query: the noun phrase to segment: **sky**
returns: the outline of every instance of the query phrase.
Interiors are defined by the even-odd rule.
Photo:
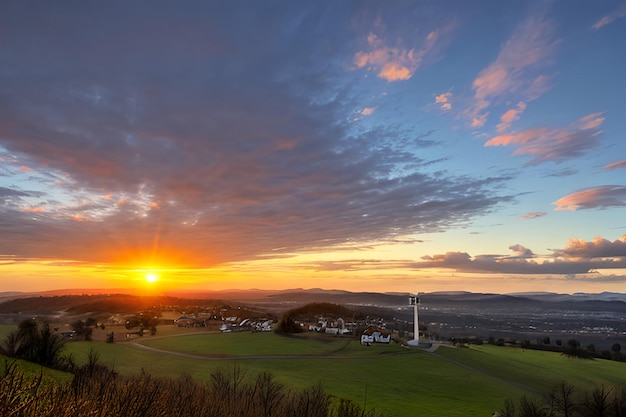
[[[315,288],[386,292],[467,291],[501,293],[548,291],[563,293],[626,291],[626,17],[626,2],[569,0],[537,1],[328,1],[35,1],[9,0],[0,2],[0,291],[37,291],[71,288],[131,288],[140,291]]]

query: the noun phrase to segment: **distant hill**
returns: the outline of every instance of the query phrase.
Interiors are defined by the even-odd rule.
[[[108,312],[113,313],[145,310],[155,306],[175,305],[179,306],[218,305],[228,303],[255,305],[276,313],[280,313],[306,304],[324,302],[342,305],[399,310],[408,310],[408,294],[392,293],[354,292],[339,290],[316,289],[264,290],[239,290],[191,292],[185,293],[188,297],[181,297],[182,293],[175,293],[165,296],[142,296],[123,294],[98,294],[88,295],[80,290],[64,290],[70,294],[62,294],[62,291],[47,293],[22,293],[12,292],[0,293],[0,313],[20,313],[47,314],[60,311],[76,314],[91,312]],[[626,294],[617,293],[581,294],[570,295],[544,292],[505,294],[459,292],[436,292],[420,294],[420,305],[424,308],[429,308],[441,311],[537,311],[609,311],[619,313],[626,313]]]
[[[217,299],[211,300],[182,299],[164,296],[149,296],[145,297],[123,294],[111,294],[109,295],[75,295],[27,297],[16,298],[0,303],[0,314],[10,314],[25,313],[41,315],[52,314],[62,311],[71,314],[100,313],[133,313],[158,308],[170,306],[191,310],[201,305],[204,308],[211,306],[219,308],[226,302]]]

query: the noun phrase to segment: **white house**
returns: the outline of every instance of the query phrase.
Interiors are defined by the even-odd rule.
[[[374,343],[383,343],[388,344],[391,340],[391,335],[388,331],[375,328],[376,327],[369,327],[362,333],[361,338],[361,344],[365,344],[368,345]]]

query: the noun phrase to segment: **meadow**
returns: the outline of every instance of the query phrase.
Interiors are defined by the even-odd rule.
[[[66,353],[72,354],[77,362],[86,361],[87,353],[93,349],[99,353],[101,362],[115,368],[119,373],[131,374],[146,370],[156,376],[176,376],[187,374],[202,381],[208,381],[212,372],[220,369],[229,372],[238,367],[252,379],[261,372],[270,371],[285,386],[297,390],[321,383],[326,391],[336,396],[350,399],[369,410],[374,409],[388,416],[424,416],[436,414],[452,417],[474,417],[487,416],[500,409],[506,399],[516,400],[523,395],[541,395],[564,379],[584,390],[603,384],[626,386],[626,364],[603,360],[584,360],[571,358],[555,353],[485,345],[465,348],[441,347],[433,353],[404,347],[398,344],[361,346],[356,339],[322,336],[280,336],[273,333],[195,333],[180,335],[174,329],[169,336],[136,338],[131,341],[109,344],[98,342],[74,342],[66,344]]]
[[[86,363],[90,351],[98,352],[101,362],[123,374],[137,374],[145,370],[155,376],[176,377],[185,374],[208,383],[213,372],[221,370],[231,374],[235,368],[242,371],[251,379],[267,370],[282,384],[291,389],[302,390],[321,382],[325,391],[335,396],[350,399],[368,410],[373,409],[390,417],[441,415],[452,417],[476,417],[487,416],[502,408],[506,399],[518,400],[522,395],[541,395],[563,380],[575,385],[582,391],[602,385],[626,387],[626,363],[603,360],[586,360],[571,358],[555,353],[486,345],[463,347],[440,346],[434,353],[405,347],[398,344],[362,346],[353,338],[308,334],[293,336],[282,336],[271,333],[215,333],[191,331],[162,326],[158,336],[139,337],[110,344],[99,341],[66,343],[64,353],[72,356],[78,364]],[[0,338],[15,327],[0,325]],[[36,372],[37,365],[24,365]],[[53,377],[63,379],[62,375],[51,373]]]

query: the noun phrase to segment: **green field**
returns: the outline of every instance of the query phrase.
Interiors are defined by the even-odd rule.
[[[583,389],[588,389],[600,384],[626,386],[626,364],[611,361],[573,359],[554,353],[484,345],[467,348],[441,347],[433,353],[406,348],[396,344],[365,347],[353,339],[320,336],[286,337],[268,333],[259,334],[243,333],[218,334],[212,332],[161,337],[150,337],[112,344],[97,342],[74,342],[66,344],[66,353],[71,353],[77,362],[85,361],[90,348],[98,351],[102,362],[122,373],[135,373],[146,370],[157,376],[177,376],[185,373],[207,382],[212,372],[219,369],[229,371],[238,366],[252,378],[262,371],[268,371],[289,388],[300,389],[320,382],[328,393],[353,400],[369,409],[375,408],[389,416],[412,416],[445,415],[451,417],[485,417],[502,407],[505,399],[517,400],[522,394],[542,394],[563,379]]]
[[[554,353],[487,345],[464,348],[441,347],[433,353],[403,347],[398,344],[363,346],[354,339],[311,334],[289,337],[268,333],[213,333],[184,330],[163,326],[156,337],[150,336],[109,344],[101,342],[70,342],[65,345],[65,354],[71,354],[78,364],[86,362],[88,352],[93,349],[99,353],[101,362],[124,374],[140,373],[143,369],[156,376],[175,377],[185,373],[203,381],[209,381],[212,372],[219,370],[229,372],[236,366],[244,370],[251,379],[263,371],[270,371],[281,384],[297,390],[321,383],[328,393],[353,400],[358,404],[396,417],[437,415],[473,417],[487,416],[503,407],[505,399],[517,400],[522,394],[539,395],[564,379],[585,391],[601,384],[626,386],[626,363],[603,360],[584,360],[570,358]],[[43,369],[46,375],[59,381],[67,380],[69,375]],[[30,372],[41,373],[42,367],[20,361],[20,366]],[[0,325],[0,340],[17,327]]]

